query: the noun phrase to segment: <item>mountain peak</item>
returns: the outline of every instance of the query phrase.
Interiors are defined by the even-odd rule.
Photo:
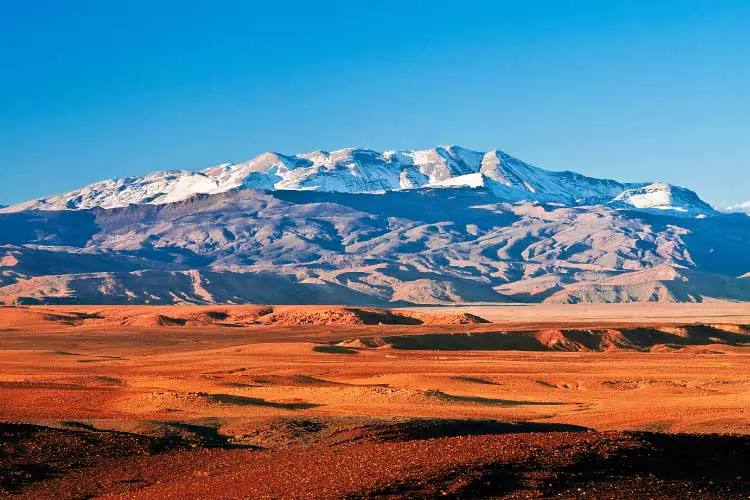
[[[152,173],[144,176],[102,181],[68,193],[34,200],[4,209],[8,212],[26,210],[61,210],[122,207],[131,204],[161,204],[184,200],[197,194],[214,194],[237,189],[276,190],[310,190],[352,193],[368,193],[421,188],[463,188],[488,189],[499,201],[510,202],[526,201],[552,202],[569,206],[607,204],[619,208],[666,212],[684,216],[713,215],[715,211],[690,190],[662,183],[623,184],[613,180],[591,178],[575,172],[549,171],[528,164],[500,150],[481,152],[453,145],[420,150],[394,150],[379,152],[365,148],[353,147],[330,151],[321,150],[295,155],[267,152],[245,162],[220,164],[197,172],[172,170]]]
[[[713,215],[717,213],[711,206],[701,200],[696,193],[688,189],[660,182],[625,190],[609,202],[614,206],[619,206],[625,208],[664,212],[665,211],[681,213],[687,215]]]

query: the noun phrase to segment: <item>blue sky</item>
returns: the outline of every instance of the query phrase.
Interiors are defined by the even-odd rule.
[[[629,181],[664,181],[690,187],[715,205],[750,201],[750,2],[738,0],[608,1],[380,1],[302,2],[200,1],[0,0],[0,205],[63,191],[105,178],[141,174],[158,169],[198,169],[222,162],[245,160],[267,150],[291,153],[355,146],[383,149],[421,148],[450,144],[483,150],[499,148],[537,166]]]

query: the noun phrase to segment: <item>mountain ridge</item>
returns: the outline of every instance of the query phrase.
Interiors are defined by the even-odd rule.
[[[303,190],[260,191],[242,190],[194,197],[174,203],[133,205],[111,209],[9,212],[0,214],[0,301],[23,303],[103,303],[160,304],[243,303],[331,303],[386,306],[480,302],[590,302],[750,300],[750,281],[740,277],[750,272],[750,218],[743,215],[720,215],[704,218],[678,217],[666,212],[623,210],[608,206],[570,207],[538,202],[501,202],[488,190],[428,188],[372,193],[345,193]]]
[[[334,151],[317,151],[296,155],[268,152],[242,163],[223,164],[196,171],[171,170],[155,172],[141,176],[105,180],[63,194],[40,198],[0,209],[3,213],[30,210],[77,210],[91,208],[117,208],[135,204],[165,204],[184,200],[199,194],[211,195],[236,190],[308,190],[349,193],[372,193],[411,189],[468,187],[488,190],[500,201],[509,202],[532,201],[562,204],[566,206],[605,205],[634,210],[665,211],[684,216],[709,216],[718,213],[691,190],[663,183],[621,183],[615,180],[594,178],[570,171],[552,171],[535,167],[499,150],[480,152],[453,145],[422,150],[389,150],[382,152],[361,148],[347,148]]]
[[[691,190],[664,183],[623,183],[570,172],[539,169],[501,151],[481,152],[452,146],[420,150],[380,152],[358,148],[290,155],[266,152],[244,163],[219,165],[195,172],[171,170],[96,183],[72,192],[0,208],[0,302],[31,303],[204,304],[216,303],[339,304],[380,307],[425,304],[530,302],[590,303],[647,301],[698,302],[709,300],[750,301],[750,216],[718,213]]]

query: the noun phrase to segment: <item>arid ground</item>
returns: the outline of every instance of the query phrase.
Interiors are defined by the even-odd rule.
[[[749,498],[750,484],[750,304],[718,303],[701,304],[567,305],[439,307],[392,311],[334,306],[108,306],[0,307],[0,498],[421,498],[425,497],[566,498]]]

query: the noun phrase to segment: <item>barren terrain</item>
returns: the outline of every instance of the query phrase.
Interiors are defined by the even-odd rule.
[[[719,303],[688,304],[485,306],[391,310],[329,306],[47,306],[0,307],[0,496],[31,498],[296,498],[474,496],[508,498],[593,496],[599,498],[748,498],[750,478],[745,470],[750,449],[750,305]]]
[[[122,207],[107,209],[16,211],[23,206],[0,211],[0,303],[47,305],[55,304],[202,305],[219,303],[336,304],[402,307],[464,303],[589,303],[750,301],[750,252],[750,218],[743,215],[718,215],[701,218],[624,210],[590,199],[594,205],[571,207],[497,197],[491,190],[468,188],[397,190],[378,194],[313,191],[234,191],[193,197],[175,203],[126,205],[131,199],[117,187],[111,200]],[[77,195],[68,199],[70,209],[82,200]],[[335,173],[350,172],[346,162]],[[43,203],[36,208],[61,208]]]

